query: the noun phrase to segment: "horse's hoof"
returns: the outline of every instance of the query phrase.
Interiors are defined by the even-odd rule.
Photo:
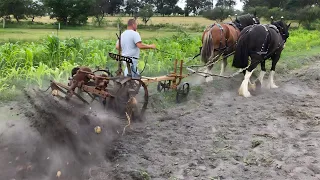
[[[280,87],[278,86],[277,86],[274,84],[268,84],[267,88],[270,89],[276,89]]]
[[[239,92],[239,95],[247,98],[252,96],[249,91],[244,92],[239,89],[238,94]]]
[[[211,76],[209,77],[207,77],[206,80],[207,83],[213,81],[213,77]]]
[[[245,93],[243,94],[239,93],[239,95],[244,97],[247,98],[252,97],[252,95],[248,92],[249,93]]]
[[[246,98],[252,97],[252,94],[251,96],[250,92],[246,93],[245,93],[242,95]]]
[[[255,91],[257,87],[256,84],[249,84],[248,87],[249,90],[251,90]]]
[[[260,81],[256,81],[258,82],[255,82],[256,89],[261,90],[263,86],[263,85]]]

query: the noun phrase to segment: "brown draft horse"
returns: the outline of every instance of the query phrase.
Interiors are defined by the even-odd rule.
[[[234,52],[236,47],[237,41],[239,37],[241,31],[246,27],[255,24],[261,24],[255,12],[254,15],[248,14],[237,17],[235,21],[229,23],[225,23],[221,24],[216,23],[206,28],[202,36],[202,45],[200,54],[202,62],[206,63],[210,62],[214,62],[218,60],[222,54],[223,60],[221,66],[221,70],[220,75],[223,75],[225,69],[227,65],[227,59],[230,53]],[[209,73],[214,65],[209,65],[203,73]],[[211,75],[210,77],[206,78],[206,82],[212,81],[213,79]]]

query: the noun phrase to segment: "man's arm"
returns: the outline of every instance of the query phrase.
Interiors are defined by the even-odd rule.
[[[116,48],[118,51],[120,47],[119,46],[119,40],[117,40],[116,44]]]
[[[154,49],[157,47],[153,44],[150,45],[144,44],[140,41],[141,42],[137,42],[136,44],[138,48],[143,49]]]
[[[155,49],[156,47],[154,44],[150,45],[149,45],[142,43],[141,37],[139,33],[138,32],[134,33],[134,36],[133,36],[135,44],[136,44],[139,49]]]
[[[119,43],[117,41],[116,45],[116,49],[119,50],[120,46],[119,48]]]

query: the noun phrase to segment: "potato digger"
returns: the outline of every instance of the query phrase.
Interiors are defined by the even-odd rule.
[[[50,86],[52,91],[52,95],[57,96],[61,92],[65,95],[64,98],[69,101],[74,95],[83,102],[89,104],[96,100],[100,102],[108,109],[115,110],[120,113],[126,113],[128,119],[135,120],[142,119],[148,103],[148,92],[147,87],[143,81],[139,78],[133,78],[130,73],[126,76],[117,75],[114,78],[108,70],[100,70],[100,69],[93,71],[88,67],[74,67],[72,70],[68,85],[63,84],[52,80]],[[117,54],[109,53],[110,57],[116,60],[121,64],[123,61],[127,63],[128,68],[130,68],[132,61],[129,57],[121,56]],[[87,93],[90,101],[82,94]],[[121,66],[117,72],[121,74]]]
[[[83,102],[89,104],[96,100],[100,102],[108,109],[114,110],[121,114],[125,114],[128,120],[143,120],[145,112],[147,108],[149,96],[147,86],[148,84],[158,82],[157,90],[160,92],[172,89],[177,91],[176,98],[176,102],[178,103],[187,96],[190,90],[190,85],[186,82],[182,83],[182,79],[190,75],[191,74],[186,75],[182,74],[183,64],[183,60],[180,60],[180,67],[178,67],[178,60],[174,60],[174,71],[167,75],[156,77],[148,77],[142,76],[134,77],[130,70],[126,76],[123,75],[122,67],[123,63],[127,65],[127,69],[131,69],[132,63],[132,57],[121,56],[121,43],[119,43],[120,46],[118,54],[113,53],[109,53],[110,57],[118,62],[118,69],[114,77],[108,69],[109,68],[93,70],[88,67],[76,67],[72,69],[71,76],[67,85],[57,82],[52,80],[50,86],[52,91],[52,95],[62,97],[58,94],[61,92],[65,95],[63,98],[69,101],[74,95]],[[117,35],[119,42],[121,42],[121,36]],[[83,97],[84,93],[88,95],[87,97]],[[178,73],[177,69],[181,70]]]
[[[131,57],[121,56],[121,46],[118,54],[113,53],[109,53],[110,57],[118,62],[118,69],[115,76],[112,75],[108,69],[109,68],[93,70],[91,68],[83,66],[73,68],[71,72],[71,77],[69,77],[67,85],[51,80],[50,86],[52,95],[61,97],[69,101],[74,95],[83,102],[89,105],[96,100],[100,102],[108,109],[114,110],[121,114],[125,114],[128,120],[142,120],[148,104],[148,92],[146,84],[139,78],[134,78],[130,71],[127,76],[123,76],[122,68],[122,64],[125,63],[128,69],[131,69],[132,63]],[[117,35],[120,43],[121,39],[121,36]],[[62,92],[65,96],[59,96]],[[84,96],[86,94],[89,96]]]

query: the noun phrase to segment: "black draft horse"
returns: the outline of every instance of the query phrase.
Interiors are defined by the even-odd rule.
[[[252,96],[248,90],[249,82],[251,85],[250,78],[253,72],[258,65],[261,64],[261,70],[260,74],[258,78],[262,86],[264,76],[266,72],[265,64],[265,60],[271,58],[272,60],[272,65],[268,83],[266,88],[278,88],[274,82],[274,76],[276,65],[284,48],[286,42],[289,37],[289,28],[291,24],[287,25],[282,20],[274,22],[272,20],[271,24],[266,24],[252,25],[245,28],[241,32],[236,49],[234,57],[232,66],[239,68],[248,68],[244,72],[245,76],[239,89],[239,95],[246,97]],[[249,55],[251,60],[250,67],[249,64]]]

